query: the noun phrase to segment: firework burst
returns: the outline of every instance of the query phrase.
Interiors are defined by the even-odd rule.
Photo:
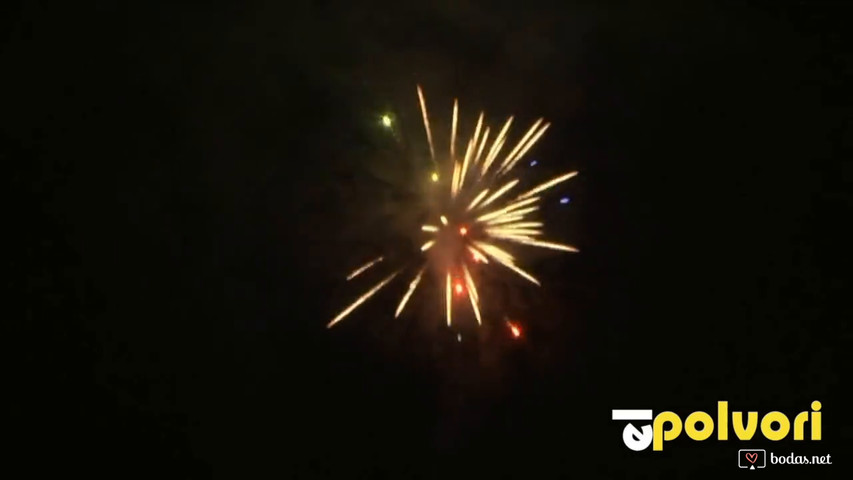
[[[437,183],[445,175],[440,171],[432,172],[431,179],[435,184],[437,194],[442,196],[444,210],[434,222],[420,227],[425,239],[420,249],[422,256],[421,265],[410,281],[395,310],[395,317],[399,317],[420,286],[426,269],[435,269],[443,282],[444,306],[447,326],[452,325],[455,297],[466,296],[478,324],[482,324],[481,303],[476,281],[471,272],[475,267],[498,265],[538,286],[540,281],[519,266],[516,256],[507,250],[511,245],[577,252],[573,246],[543,240],[544,223],[531,217],[539,210],[540,194],[578,174],[574,171],[562,174],[520,194],[515,194],[514,189],[519,182],[514,169],[550,126],[544,119],[537,120],[512,149],[503,149],[514,117],[509,117],[495,136],[490,138],[491,128],[484,124],[484,113],[480,113],[473,134],[461,150],[457,150],[458,103],[454,100],[449,152],[444,170],[450,180],[449,185]],[[399,275],[403,269],[398,269],[370,288],[328,323],[329,329],[345,318]],[[423,90],[418,85],[417,92],[432,164],[439,167]],[[365,263],[346,277],[351,280],[383,261],[381,256]],[[518,326],[510,324],[514,337],[521,335]],[[387,127],[390,121],[382,118]]]

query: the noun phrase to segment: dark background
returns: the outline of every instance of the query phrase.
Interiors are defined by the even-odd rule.
[[[842,349],[851,339],[841,275],[850,268],[843,232],[850,217],[849,114],[850,51],[844,49],[842,3],[813,2],[678,6],[678,2],[606,7],[595,1],[505,7],[493,2],[250,2],[221,5],[28,2],[3,15],[2,159],[12,181],[9,226],[12,297],[24,305],[8,319],[14,330],[5,394],[12,399],[11,456],[31,474],[80,472],[91,477],[233,478],[410,475],[532,478],[728,474],[736,470],[737,448],[767,448],[778,453],[834,454],[833,467],[807,467],[809,476],[840,472],[851,429],[846,427]],[[528,266],[545,280],[542,289],[519,288],[511,305],[524,320],[526,336],[513,342],[498,320],[457,344],[436,315],[390,323],[394,296],[384,297],[329,331],[324,324],[359,291],[339,278],[375,250],[400,243],[393,214],[405,210],[409,197],[381,179],[407,172],[387,167],[392,145],[375,121],[384,111],[395,111],[414,147],[421,141],[415,84],[423,85],[438,129],[446,125],[452,99],[458,95],[466,123],[482,108],[499,120],[512,113],[525,125],[544,115],[553,125],[533,154],[545,172],[582,171],[549,199],[571,195],[571,205],[544,213],[556,236],[580,247],[579,255],[535,255]],[[792,416],[822,400],[824,439],[818,444],[671,441],[663,453],[631,453],[621,442],[622,423],[610,421],[611,408],[714,412],[717,400],[728,400],[732,410],[780,410]]]

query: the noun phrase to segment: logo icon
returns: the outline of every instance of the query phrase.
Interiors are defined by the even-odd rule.
[[[652,444],[653,438],[653,430],[650,424],[644,425],[639,429],[629,422],[623,430],[623,441],[626,446],[632,450],[637,451],[642,451]],[[642,421],[649,422],[653,420],[653,411],[649,409],[645,410],[612,410],[612,420],[617,421]]]
[[[762,449],[740,449],[738,452],[738,464],[739,468],[747,468],[751,470],[758,468],[765,468],[766,464],[766,451]]]

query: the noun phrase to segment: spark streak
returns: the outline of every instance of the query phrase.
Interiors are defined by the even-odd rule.
[[[516,223],[512,223],[503,225],[502,228],[527,228],[542,227],[544,224],[541,222],[520,222]]]
[[[472,254],[473,258],[475,258],[476,261],[480,261],[484,263],[488,263],[488,260],[486,256],[481,252],[474,247],[470,245],[466,246]]]
[[[500,220],[506,220],[510,218],[514,220],[523,218],[526,214],[530,213],[539,209],[539,206],[535,205],[530,207],[518,210],[509,211],[494,219],[486,222],[487,223],[492,224],[499,223]]]
[[[518,183],[518,179],[515,179],[502,186],[502,187],[487,199],[480,205],[480,208],[486,207],[490,204],[495,200],[504,194]]]
[[[513,213],[513,214],[505,216],[500,217],[493,220],[486,221],[485,223],[488,225],[496,225],[509,223],[518,221],[524,219],[524,214],[517,214]]]
[[[540,118],[534,125],[530,127],[530,128],[524,136],[516,145],[501,165],[498,170],[500,172],[506,169],[506,166],[514,159],[516,154],[522,149],[527,141],[537,128],[544,119]]]
[[[450,157],[452,161],[455,157],[455,148],[457,127],[458,113],[458,100],[454,99],[451,134],[450,149]]]
[[[365,271],[374,265],[382,261],[384,257],[380,256],[376,258],[363,265],[348,275],[346,278],[348,281],[351,280]]]
[[[463,263],[463,270],[465,277],[470,301],[478,323],[478,325],[482,325],[482,320],[478,304],[479,303],[479,299],[475,284],[466,266]]]
[[[550,123],[546,123],[528,142],[525,146],[513,159],[507,166],[504,171],[505,173],[511,170],[522,157],[526,154],[529,149],[533,147],[539,139],[545,132],[550,126]]]
[[[451,196],[455,198],[458,192],[459,187],[460,175],[460,166],[459,162],[454,162],[454,168],[452,177],[451,190]],[[470,142],[469,144],[469,150],[470,148]],[[467,153],[466,156],[467,159]]]
[[[482,248],[500,264],[512,270],[520,276],[539,286],[542,284],[534,277],[516,265],[515,265],[511,256],[502,250],[492,245],[483,244],[479,246]]]
[[[467,210],[469,211],[473,209],[488,193],[490,189],[485,189],[479,194],[478,194],[468,207]]]
[[[502,128],[495,140],[484,163],[482,171],[482,176],[485,176],[489,168],[499,153],[505,141],[505,137],[513,120],[513,117],[509,117]]]
[[[428,115],[424,98],[421,87],[418,84],[417,88],[423,119],[429,146],[431,158],[434,163],[435,161],[435,156],[433,144]]]
[[[577,171],[573,171],[550,180],[520,195],[516,198],[521,199],[526,198],[548,189],[579,174]]]
[[[344,318],[359,306],[371,297],[394,278],[399,272],[398,270],[387,277],[367,292],[360,297],[352,304],[343,311],[328,324],[326,328],[330,328],[340,321]]]
[[[395,313],[395,318],[398,318],[400,314],[403,310],[406,304],[413,293],[416,289],[421,279],[423,273],[426,267],[422,267],[417,274],[412,282],[411,281],[407,291],[402,298]]]
[[[517,212],[522,207],[538,201],[538,197],[534,197],[514,202],[501,209],[485,214],[477,218],[477,222],[486,222],[489,220],[493,219],[512,213],[518,215],[522,214]],[[519,211],[524,211],[527,209],[523,209]],[[528,212],[534,210],[527,210]]]
[[[576,253],[580,251],[573,246],[567,245],[544,241],[539,241],[531,239],[520,242],[528,245],[537,247]]]
[[[484,115],[485,114],[481,113],[473,136],[469,143],[469,147],[465,157],[459,182],[458,188],[462,188],[469,168],[469,162],[476,162],[476,158],[471,158],[474,156],[477,149],[477,145],[479,138],[480,131],[482,127]]]
[[[472,165],[473,169],[479,161],[482,155],[483,150],[488,140],[489,135],[490,131],[489,127],[486,127],[479,149],[477,150],[477,154]]]
[[[542,230],[528,229],[517,229],[495,228],[487,228],[485,232],[493,236],[498,236],[502,234],[519,235],[538,235],[542,234]]]

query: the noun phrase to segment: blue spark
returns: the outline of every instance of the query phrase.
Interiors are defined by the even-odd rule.
[[[534,166],[538,164],[537,160],[533,160],[530,162],[530,166]]]
[[[560,201],[561,204],[568,204],[570,201],[571,200],[567,197],[562,197]]]

